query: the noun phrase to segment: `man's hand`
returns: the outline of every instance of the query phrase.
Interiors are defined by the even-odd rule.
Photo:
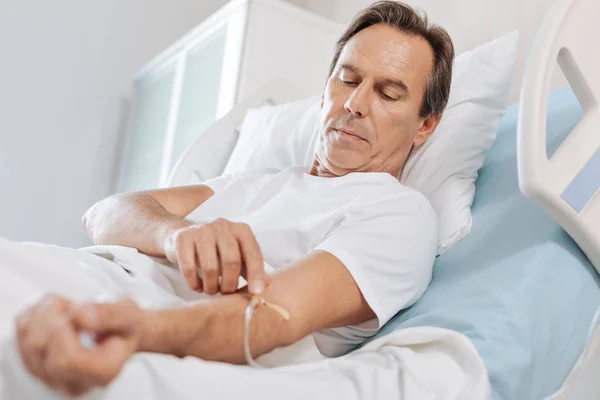
[[[25,311],[17,320],[17,330],[16,334],[19,352],[28,371],[52,388],[72,396],[79,396],[97,387],[105,387],[118,375],[127,360],[138,348],[143,312],[133,301],[127,299],[111,304],[92,304],[77,306],[65,299],[55,296],[47,296],[39,303]],[[83,347],[78,336],[82,330],[95,334],[97,344],[91,348]]]
[[[236,223],[223,219],[218,219],[211,223],[203,225],[194,225],[176,230],[167,237],[164,248],[167,259],[178,266],[188,285],[191,289],[213,295],[220,291],[223,295],[233,293],[237,290],[239,277],[243,276],[249,283],[249,291],[254,294],[262,294],[268,279],[264,271],[263,258],[261,251],[254,235],[248,225],[243,223]]]

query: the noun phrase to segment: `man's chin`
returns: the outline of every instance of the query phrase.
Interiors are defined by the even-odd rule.
[[[365,163],[358,160],[356,152],[345,150],[338,151],[334,151],[327,154],[326,162],[320,164],[334,175],[341,176],[354,172],[360,172],[364,170]]]

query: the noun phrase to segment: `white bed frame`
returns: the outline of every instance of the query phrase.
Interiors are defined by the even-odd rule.
[[[600,15],[600,2],[596,0],[556,0],[543,21],[533,46],[524,77],[520,102],[518,130],[518,167],[520,188],[526,196],[545,210],[574,238],[600,272],[600,195],[592,193],[592,198],[577,212],[565,193],[594,156],[600,157],[600,131],[594,128],[600,127],[600,114],[596,99],[600,96],[600,50],[595,59],[599,61],[594,65],[577,65],[578,55],[574,50],[583,33],[593,30],[600,36],[600,18],[590,27],[584,22]],[[249,108],[257,107],[266,103],[277,104],[297,99],[297,95],[285,81],[273,81],[239,103],[227,114],[217,121],[190,146],[175,166],[167,182],[168,187],[198,183],[221,174],[237,140],[237,130]],[[557,60],[584,109],[584,117],[567,139],[549,160],[546,151],[546,110],[552,72]],[[587,346],[561,388],[546,400],[600,400],[600,326],[590,331]],[[583,195],[575,189],[576,201]],[[600,168],[596,175],[600,181]]]
[[[571,235],[600,273],[600,111],[597,104],[600,93],[600,52],[592,38],[600,38],[600,2],[596,0],[554,0],[537,33],[524,74],[519,105],[519,117],[517,133],[517,153],[519,185],[524,195],[545,210]],[[583,108],[583,118],[551,157],[547,156],[546,128],[547,102],[552,75],[557,62]],[[600,399],[600,326],[591,331],[587,346],[560,390],[548,398],[552,400],[583,400]],[[589,46],[582,45],[588,39]]]
[[[582,46],[582,41],[591,36],[600,37],[600,3],[596,0],[556,0],[543,21],[533,46],[524,75],[521,93],[518,130],[518,171],[521,190],[528,198],[538,204],[560,224],[574,238],[600,272],[600,112],[597,100],[600,96],[600,51],[594,51],[596,46]],[[548,159],[546,148],[546,112],[550,81],[557,61],[583,108],[583,118],[554,154]],[[589,52],[598,53],[590,57]]]

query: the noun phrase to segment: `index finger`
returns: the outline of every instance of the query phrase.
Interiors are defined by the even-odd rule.
[[[85,304],[78,309],[73,317],[73,320],[78,329],[87,330],[97,334],[120,333],[127,334],[136,330],[140,322],[140,310],[134,301],[128,298],[125,298],[113,303]]]
[[[266,282],[266,275],[264,269],[262,253],[256,239],[249,226],[245,224],[237,224],[234,231],[239,244],[242,258],[244,262],[247,276],[245,277],[248,282],[248,288],[251,293],[256,294],[261,294],[264,290]]]

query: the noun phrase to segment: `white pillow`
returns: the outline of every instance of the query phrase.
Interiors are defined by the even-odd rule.
[[[515,61],[517,56],[518,32],[514,31],[458,56],[453,67],[453,77],[449,101],[440,123],[433,136],[421,147],[413,150],[400,177],[401,182],[420,191],[428,198],[437,214],[439,221],[439,240],[438,254],[443,253],[471,232],[472,224],[471,208],[475,192],[475,181],[488,151],[495,140],[500,120],[506,109]]]
[[[320,102],[321,96],[317,95],[307,99],[273,106],[265,106],[248,110],[240,127],[238,140],[224,170],[224,174],[239,172],[244,170],[268,168],[283,169],[291,165],[310,165],[312,161],[318,133],[318,121],[320,113]]]
[[[421,147],[413,150],[400,177],[402,183],[423,193],[430,201],[438,217],[439,225],[438,255],[443,253],[471,232],[472,224],[471,207],[474,197],[477,172],[482,165],[486,154],[495,139],[500,120],[506,109],[513,70],[517,54],[518,32],[514,31],[457,56],[454,64],[450,98],[441,122],[433,136]],[[291,165],[311,165],[314,149],[318,135],[318,123],[320,115],[320,95],[299,101],[249,110],[241,127],[239,139],[223,173],[233,173],[248,169],[263,168],[282,169]]]

